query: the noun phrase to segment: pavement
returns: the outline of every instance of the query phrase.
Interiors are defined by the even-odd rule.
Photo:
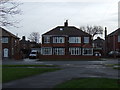
[[[38,59],[30,59],[26,58],[28,59],[16,60],[14,60],[10,59],[12,60],[7,59],[3,60],[2,63],[4,65],[15,65],[13,64],[18,65],[23,65],[21,64],[26,65],[32,65],[30,64],[35,65],[40,65],[44,64],[45,66],[45,64],[52,65],[64,65],[75,64],[82,65],[86,65],[93,64],[91,65],[96,64],[115,64],[120,63],[120,59],[102,59],[98,61],[97,60],[91,61],[87,61],[83,60],[79,61],[38,61]]]
[[[68,80],[71,80],[73,78],[89,78],[93,77],[102,78],[111,78],[118,79],[119,77],[118,71],[120,71],[115,69],[114,69],[110,67],[107,67],[103,64],[112,64],[112,63],[116,64],[120,61],[118,60],[111,60],[95,61],[41,61],[25,59],[26,60],[16,61],[3,61],[3,64],[13,64],[11,63],[16,64],[44,64],[59,65],[64,68],[64,69],[53,72],[46,73],[29,77],[22,79],[17,80],[6,83],[3,83],[3,88],[19,88],[23,89],[24,88],[30,88],[34,90],[37,88],[53,88],[58,84],[59,84]]]

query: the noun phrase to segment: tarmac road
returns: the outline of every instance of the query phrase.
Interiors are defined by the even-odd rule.
[[[26,60],[18,61],[9,61],[9,63],[6,61],[4,62],[3,60],[3,64],[46,64],[61,65],[61,67],[64,67],[64,69],[53,72],[46,73],[39,75],[32,76],[27,78],[17,80],[6,83],[3,84],[3,88],[22,88],[22,89],[23,90],[23,88],[32,88],[30,90],[32,89],[35,90],[36,87],[37,89],[44,88],[53,88],[54,86],[67,80],[69,80],[73,78],[86,78],[90,77],[89,78],[93,77],[104,78],[114,78],[118,79],[119,77],[118,70],[114,69],[113,68],[104,66],[104,64],[118,63],[118,60],[114,60],[98,61],[35,61],[37,60],[29,61],[27,58]]]

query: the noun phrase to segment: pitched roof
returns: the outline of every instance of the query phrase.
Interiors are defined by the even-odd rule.
[[[120,36],[120,28],[118,28],[118,29],[109,34],[108,36],[118,35],[119,34]]]
[[[58,27],[54,28],[51,30],[43,34],[44,35],[68,35],[71,36],[69,35],[73,36],[71,35],[75,36],[73,35],[84,36],[82,35],[87,36],[91,36],[91,35],[73,26],[56,26]]]
[[[21,39],[20,38],[8,31],[1,27],[0,26],[0,30],[2,30],[2,36],[6,36],[11,37],[11,36],[17,39]]]
[[[92,48],[92,45],[88,44],[84,44],[83,47],[84,48]]]
[[[93,43],[98,43],[106,41],[105,40],[99,37],[96,38],[98,39],[93,40]]]

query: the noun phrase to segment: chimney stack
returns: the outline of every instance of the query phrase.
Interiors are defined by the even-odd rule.
[[[105,41],[107,37],[107,27],[105,27]]]
[[[64,21],[64,26],[67,27],[68,27],[68,21],[67,19],[65,23]]]
[[[22,40],[26,40],[25,35],[24,37],[23,35]]]

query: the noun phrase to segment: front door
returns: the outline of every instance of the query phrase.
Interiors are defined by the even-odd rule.
[[[5,48],[3,53],[5,58],[9,57],[8,56],[8,50],[9,49]]]

